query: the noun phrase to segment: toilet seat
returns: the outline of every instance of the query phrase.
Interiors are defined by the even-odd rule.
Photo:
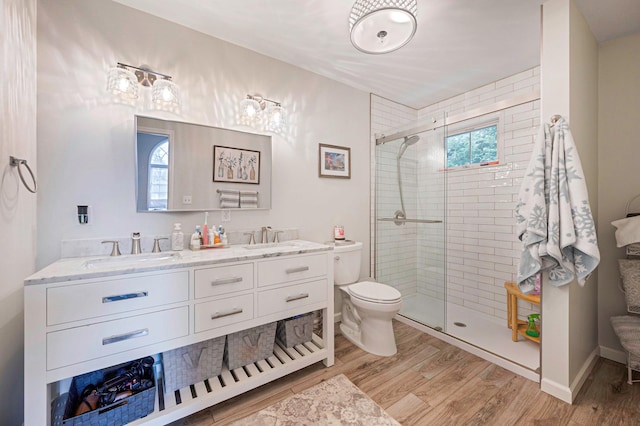
[[[348,286],[348,292],[350,296],[364,301],[382,304],[391,304],[399,302],[402,298],[401,293],[396,289],[388,285],[375,282],[365,281],[357,283]]]

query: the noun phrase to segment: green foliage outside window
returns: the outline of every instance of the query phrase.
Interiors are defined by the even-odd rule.
[[[446,137],[447,161],[447,168],[458,167],[473,164],[477,164],[494,161],[498,160],[497,145],[497,125],[493,125],[453,135]]]

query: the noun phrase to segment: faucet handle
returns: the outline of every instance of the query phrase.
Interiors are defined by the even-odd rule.
[[[249,245],[254,245],[256,244],[255,239],[255,235],[253,231],[251,232],[245,232],[244,235],[250,235]]]
[[[281,234],[285,232],[285,231],[280,230],[276,230],[275,232],[274,230],[274,237],[273,242],[275,243],[279,243],[279,234]]]
[[[152,253],[157,253],[161,252],[159,241],[162,240],[168,240],[168,238],[166,237],[162,237],[158,238],[154,238],[154,243],[152,251]]]
[[[122,254],[121,253],[119,249],[119,241],[111,240],[106,240],[101,242],[104,244],[105,243],[111,243],[113,244],[112,251],[110,255],[111,256],[119,256]]]

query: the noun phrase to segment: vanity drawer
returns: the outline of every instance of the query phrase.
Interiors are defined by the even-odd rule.
[[[253,293],[245,295],[195,304],[195,333],[241,322],[252,319],[254,311]]]
[[[295,308],[297,307],[316,303],[326,301],[327,295],[327,280],[323,279],[271,290],[267,290],[259,292],[258,297],[258,316],[263,316]]]
[[[321,255],[301,256],[258,262],[258,286],[265,286],[278,283],[290,282],[291,281],[326,275],[327,271],[327,254],[319,254]]]
[[[189,299],[188,271],[177,272],[116,279],[59,287],[47,288],[47,324],[52,325],[131,311],[185,301]]]
[[[245,264],[199,269],[195,270],[195,298],[201,298],[230,293],[238,291],[252,289],[254,286],[254,271],[252,262]]]
[[[103,322],[54,332],[47,333],[47,369],[50,370],[149,345],[189,335],[188,318],[188,306],[176,308],[117,320]]]

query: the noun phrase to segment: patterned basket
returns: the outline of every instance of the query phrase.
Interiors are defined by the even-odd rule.
[[[638,314],[640,314],[640,260],[618,259],[620,274],[621,274],[624,294],[628,312]]]
[[[224,360],[230,370],[238,368],[266,358],[272,355],[275,341],[276,323],[273,322],[246,330],[239,331],[228,335],[224,353]]]
[[[109,368],[84,374],[73,378],[68,392],[55,399],[52,403],[52,426],[94,426],[123,425],[146,416],[154,411],[155,397],[156,388],[152,368],[145,369],[143,378],[151,381],[152,386],[121,400],[74,417],[75,412],[81,402],[81,394],[85,387],[91,384],[97,386],[114,377],[121,376],[125,371],[129,371],[132,365],[138,360],[133,362],[117,365]]]
[[[313,313],[307,314],[279,321],[278,321],[277,326],[276,337],[285,347],[289,348],[311,340],[314,326],[313,321]]]
[[[163,352],[163,363],[165,383],[165,393],[169,393],[193,384],[219,375],[222,369],[223,358],[225,342],[225,336],[217,338],[168,351]]]

